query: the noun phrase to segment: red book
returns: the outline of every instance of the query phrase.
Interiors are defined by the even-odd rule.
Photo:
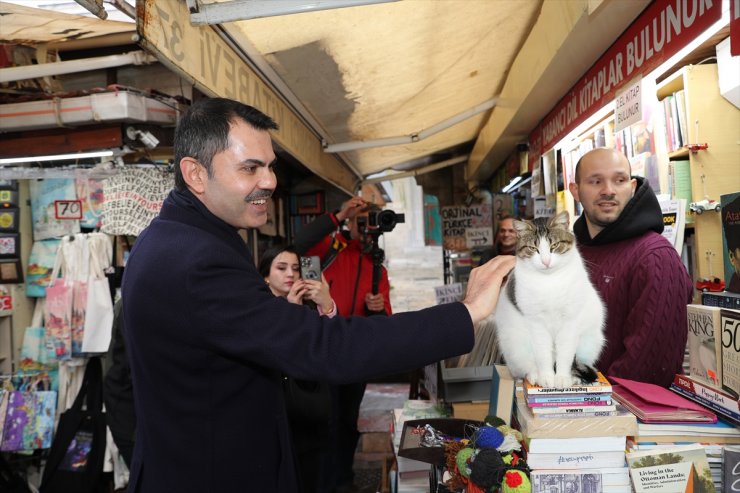
[[[645,423],[683,423],[687,422],[702,423],[715,423],[717,419],[716,415],[704,407],[665,388],[654,384],[640,382],[614,377],[609,377],[615,384],[613,388],[613,395],[616,400],[633,412],[638,419]]]

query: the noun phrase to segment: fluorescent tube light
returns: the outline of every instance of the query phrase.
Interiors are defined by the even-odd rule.
[[[513,178],[508,185],[503,188],[501,192],[506,193],[514,187],[518,182],[522,180],[522,176],[521,175]]]
[[[89,158],[102,157],[109,157],[114,155],[114,150],[102,150],[104,151],[99,151],[79,153],[73,153],[53,155],[20,157],[12,158],[0,158],[0,165],[46,161],[68,160]]]

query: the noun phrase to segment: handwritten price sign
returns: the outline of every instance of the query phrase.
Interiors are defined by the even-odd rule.
[[[55,218],[59,220],[77,220],[82,219],[82,206],[80,200],[57,200],[54,202],[55,212]]]

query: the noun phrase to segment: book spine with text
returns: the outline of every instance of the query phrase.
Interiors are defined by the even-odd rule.
[[[543,403],[568,403],[563,405],[570,405],[570,403],[579,403],[579,405],[592,402],[606,402],[611,404],[612,400],[612,397],[610,393],[606,393],[602,394],[596,394],[592,395],[588,394],[547,395],[544,395],[528,398],[527,403],[531,406]]]
[[[599,406],[562,407],[535,407],[530,409],[534,415],[551,414],[568,414],[572,415],[583,414],[589,414],[600,412],[616,411],[616,404],[611,404],[613,405]]]
[[[608,452],[562,453],[532,453],[528,454],[526,459],[528,466],[532,469],[572,469],[612,467],[623,467],[625,464],[625,451],[610,451]]]
[[[599,371],[596,382],[589,384],[579,385],[565,388],[543,387],[532,384],[525,380],[524,385],[525,393],[529,396],[544,394],[600,394],[612,392],[612,387],[610,382]]]
[[[539,408],[543,407],[547,408],[554,407],[572,408],[579,407],[590,407],[601,408],[611,406],[613,405],[611,399],[607,400],[585,401],[546,402],[528,402],[528,405],[532,408]],[[603,411],[608,409],[599,409]]]
[[[676,393],[688,399],[698,403],[720,415],[727,420],[740,427],[740,414],[731,411],[726,409],[712,401],[711,401],[674,384],[670,384],[670,388]]]
[[[690,377],[678,374],[674,378],[673,384],[681,388],[694,395],[701,397],[714,403],[718,406],[733,413],[740,414],[740,400],[732,395],[726,392],[705,384]]]

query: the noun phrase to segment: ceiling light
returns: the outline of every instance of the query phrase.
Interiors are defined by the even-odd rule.
[[[510,190],[518,183],[524,178],[520,175],[515,177],[511,180],[509,184],[502,189],[502,193],[506,193]]]
[[[0,158],[0,165],[23,163],[46,161],[73,160],[79,159],[101,157],[109,157],[114,155],[114,150],[108,150],[79,153],[73,153],[52,155],[6,158]]]

